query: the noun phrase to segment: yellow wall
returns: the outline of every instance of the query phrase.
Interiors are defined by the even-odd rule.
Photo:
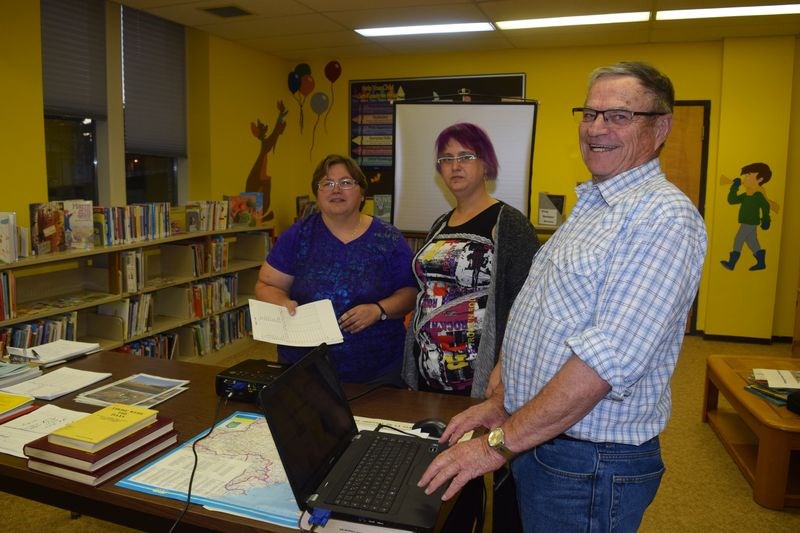
[[[567,211],[574,205],[574,183],[587,177],[577,147],[575,128],[568,109],[583,102],[587,74],[596,66],[624,59],[646,60],[671,75],[679,100],[711,100],[706,221],[715,220],[714,181],[722,170],[717,167],[722,128],[739,128],[734,119],[742,109],[721,109],[724,58],[730,42],[565,48],[458,54],[438,54],[351,59],[334,57],[309,62],[318,89],[331,95],[331,84],[324,77],[324,65],[333,58],[342,64],[342,77],[333,85],[334,97],[326,126],[311,110],[309,101],[304,102],[304,129],[299,128],[300,103],[289,92],[286,78],[297,62],[288,62],[191,29],[187,32],[190,198],[195,199],[216,198],[241,191],[260,145],[250,132],[250,122],[260,119],[273,128],[276,114],[276,101],[281,98],[288,108],[287,127],[269,161],[268,170],[273,179],[273,202],[278,230],[286,228],[294,219],[295,195],[310,194],[309,179],[315,164],[328,152],[349,152],[348,81],[353,80],[524,72],[527,76],[527,96],[540,101],[533,166],[532,206],[535,210],[539,190],[567,195]],[[41,94],[41,71],[38,2],[19,1],[0,5],[0,59],[5,83],[0,84],[0,101],[13,126],[4,128],[0,154],[7,163],[3,186],[15,192],[4,208],[26,213],[28,203],[46,198],[46,187]],[[775,294],[773,336],[792,336],[795,291],[800,260],[800,249],[795,244],[800,233],[800,155],[790,150],[783,162],[785,173],[784,223],[780,235],[780,256],[776,286],[788,288]],[[797,73],[778,90],[790,93],[793,110],[789,115],[789,146],[796,146],[800,137],[800,84]],[[723,321],[736,320],[723,309],[710,309],[707,300],[709,278],[714,275],[708,268],[701,287],[697,326],[703,330],[707,316],[721,316]],[[760,49],[771,39],[735,39],[736,47]],[[796,64],[800,54],[796,39],[789,63]],[[786,68],[785,53],[775,65]],[[774,60],[769,53],[758,60],[769,63]]]
[[[0,97],[0,113],[4,123],[0,131],[0,159],[3,163],[0,190],[3,196],[2,211],[17,211],[18,224],[28,226],[28,203],[47,201],[46,163],[45,159],[39,2],[30,2],[26,0],[0,2]]]
[[[780,248],[786,176],[789,127],[795,47],[795,38],[775,38],[770,39],[733,39],[726,41],[723,68],[719,149],[717,153],[718,173],[709,175],[707,204],[715,205],[713,216],[705,218],[711,231],[709,246],[709,255],[705,271],[708,287],[708,309],[725,309],[726,313],[710,312],[704,329],[705,333],[769,339],[773,330],[773,314]],[[772,170],[772,177],[764,186],[765,195],[781,207],[780,211],[770,213],[771,225],[768,230],[756,229],[759,246],[766,252],[766,270],[748,271],[756,262],[751,249],[746,245],[742,248],[740,259],[731,272],[719,263],[729,258],[735,236],[739,228],[738,217],[740,205],[729,205],[727,201],[729,185],[721,183],[718,176],[737,177],[742,167],[755,162],[766,162]],[[745,194],[742,186],[738,194]]]

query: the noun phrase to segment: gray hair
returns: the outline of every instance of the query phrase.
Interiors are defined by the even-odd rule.
[[[590,88],[601,78],[609,76],[628,76],[636,78],[641,84],[653,97],[656,112],[672,113],[674,104],[674,90],[671,80],[665,75],[647,63],[632,61],[624,61],[611,65],[597,68],[590,74],[589,81]]]

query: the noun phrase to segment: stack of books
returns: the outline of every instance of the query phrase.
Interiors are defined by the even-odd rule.
[[[5,388],[34,378],[43,374],[38,365],[30,365],[26,363],[8,363],[0,360],[0,388]]]
[[[768,401],[777,405],[784,406],[787,404],[788,395],[794,391],[800,390],[800,371],[783,370],[775,369],[758,369],[753,369],[753,373],[747,378],[748,384],[744,389]]]
[[[27,396],[5,393],[0,391],[0,424],[4,423],[21,415],[36,409],[36,406],[32,405],[34,398]]]
[[[96,486],[112,478],[173,445],[177,440],[177,433],[174,429],[172,420],[151,409],[121,404],[112,404],[25,445],[23,451],[28,458],[28,468],[89,485]]]

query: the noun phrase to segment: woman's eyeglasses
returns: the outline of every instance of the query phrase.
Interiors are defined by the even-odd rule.
[[[350,178],[344,178],[338,181],[331,180],[321,180],[317,185],[318,190],[333,191],[337,185],[338,185],[341,190],[348,190],[353,189],[357,184],[357,180]]]
[[[478,159],[478,155],[469,153],[467,154],[461,154],[457,156],[446,156],[440,157],[436,160],[439,165],[452,165],[456,163],[460,164],[476,160]]]

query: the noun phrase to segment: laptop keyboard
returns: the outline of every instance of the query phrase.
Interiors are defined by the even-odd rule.
[[[405,474],[408,470],[419,444],[407,439],[402,439],[395,436],[378,434],[346,482],[334,502],[338,505],[376,512],[385,513],[389,511],[399,491]]]

